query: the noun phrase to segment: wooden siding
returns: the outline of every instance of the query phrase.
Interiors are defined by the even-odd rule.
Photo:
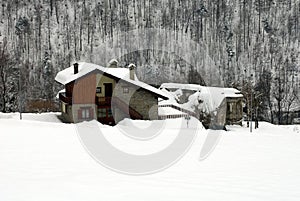
[[[227,107],[226,114],[226,124],[228,125],[233,124],[237,124],[241,125],[243,116],[242,103],[242,98],[226,98],[227,105],[225,106]]]
[[[86,76],[82,78],[77,80],[74,85],[73,92],[73,104],[91,104],[95,103],[96,85],[96,74],[94,73],[91,74]]]
[[[72,97],[73,89],[74,85],[74,81],[65,85],[66,93],[66,97]]]

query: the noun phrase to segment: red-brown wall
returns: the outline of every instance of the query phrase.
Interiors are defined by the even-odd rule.
[[[96,84],[96,74],[94,73],[92,73],[78,80],[76,80],[74,85],[73,92],[73,104],[91,104],[95,103]]]

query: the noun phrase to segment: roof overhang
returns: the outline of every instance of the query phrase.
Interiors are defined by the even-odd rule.
[[[78,65],[82,65],[79,73],[77,74],[72,74],[72,70],[73,68],[72,66],[58,73],[55,78],[55,81],[61,84],[66,85],[70,83],[83,78],[91,74],[101,74],[105,76],[115,80],[118,82],[121,80],[129,84],[137,87],[147,91],[165,100],[169,99],[162,91],[143,82],[136,80],[132,80],[128,78],[122,76],[116,73],[118,71],[117,68],[111,69],[96,65],[97,64],[81,63]],[[112,71],[115,73],[110,73],[110,71]],[[123,69],[120,70],[124,71]],[[129,69],[128,72],[129,74]],[[63,75],[66,74],[68,75]]]

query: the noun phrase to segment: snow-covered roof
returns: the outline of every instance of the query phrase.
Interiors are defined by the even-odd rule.
[[[57,93],[56,98],[59,99],[59,94],[61,93],[65,93],[66,91],[67,90],[63,89],[61,90]]]
[[[224,97],[243,97],[243,96],[240,91],[234,88],[229,88],[215,87],[211,87],[203,86],[195,84],[190,84],[172,83],[163,83],[160,87],[160,89],[164,89],[162,88],[169,89],[180,89],[185,90],[200,91],[203,93],[208,93],[214,95],[214,96],[217,95],[221,94],[223,98]]]
[[[188,102],[184,104],[181,105],[186,109],[192,108],[192,105],[194,105],[194,102],[198,100],[198,99],[203,100],[208,110],[213,111],[217,109],[221,104],[224,99],[229,97],[234,98],[239,98],[243,97],[239,90],[232,88],[210,87],[203,86],[194,84],[190,84],[170,83],[163,83],[160,87],[161,90],[169,89],[182,90],[190,90],[196,92],[190,96]],[[173,94],[177,91],[173,92],[169,92],[168,94],[169,100],[163,102],[162,104],[166,104],[170,101],[176,99],[175,95]],[[166,90],[165,93],[167,93]]]
[[[95,64],[84,62],[79,62],[78,69],[78,73],[74,75],[74,67],[72,66],[65,69],[61,71],[56,75],[55,80],[60,83],[64,85],[65,85],[94,71],[97,71],[102,74],[104,73],[132,84],[149,91],[154,93],[165,99],[169,99],[168,98],[165,94],[165,93],[158,89],[138,80],[137,76],[135,74],[135,80],[130,79],[130,76],[129,69],[125,68],[108,68]]]
[[[115,59],[112,59],[107,63],[110,64],[118,63],[119,62]]]

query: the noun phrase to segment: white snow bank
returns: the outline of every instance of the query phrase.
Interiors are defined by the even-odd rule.
[[[188,102],[183,104],[182,105],[183,108],[191,111],[195,111],[199,106],[200,105],[200,101],[204,101],[203,100],[201,96],[201,93],[199,92],[195,92],[195,93],[189,96],[188,98]]]
[[[159,127],[163,125],[163,128],[167,129],[171,129],[173,130],[175,129],[186,128],[186,121],[184,118],[180,118],[161,120],[151,120],[153,121],[147,120],[136,120],[128,119],[126,118],[120,122],[115,126],[117,129],[121,126],[126,126],[129,130],[129,127],[143,128],[147,128],[152,127],[152,128]],[[196,118],[192,117],[191,118],[189,128],[194,129],[198,128],[199,129],[201,130],[205,128],[202,125]]]
[[[61,122],[58,118],[58,116],[62,113],[58,112],[57,113],[51,112],[53,113],[22,113],[22,120],[36,121],[54,123],[61,123]],[[0,113],[0,120],[3,119],[14,119],[19,120],[20,118],[20,114],[18,113]]]
[[[168,100],[159,99],[159,100],[158,104],[161,105],[167,105],[172,104],[178,106],[179,106],[178,102],[177,104],[178,98],[177,99],[178,95],[177,92],[172,92],[167,90],[163,88],[164,89],[159,89],[166,95],[164,96],[168,97]]]
[[[52,123],[42,123],[35,121],[21,121],[14,119],[6,119],[0,118],[0,199],[7,201],[30,201],[34,200],[49,201],[79,201],[120,200],[141,201],[161,201],[165,200],[180,201],[184,200],[195,201],[203,200],[208,201],[224,200],[279,201],[299,201],[300,193],[299,189],[300,183],[300,135],[292,130],[293,126],[276,126],[263,122],[259,122],[260,129],[253,129],[253,133],[249,133],[249,128],[236,126],[228,126],[229,131],[199,130],[199,135],[186,155],[177,163],[166,170],[153,175],[141,176],[130,176],[116,173],[100,165],[86,152],[77,136],[75,124],[58,124],[54,127]],[[129,152],[148,153],[154,149],[160,149],[170,143],[178,128],[178,120],[170,121],[174,128],[169,126],[158,141],[143,142],[123,137],[121,128],[108,126],[104,128],[105,134],[114,145]],[[199,155],[207,135],[220,135],[221,139],[212,153],[205,161],[199,161]],[[122,129],[130,129],[130,120],[125,120]],[[137,123],[149,126],[149,122],[138,121]]]

